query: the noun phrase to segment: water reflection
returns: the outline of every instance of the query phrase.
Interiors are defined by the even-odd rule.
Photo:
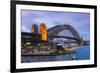
[[[75,54],[63,55],[49,56],[22,56],[21,61],[23,63],[36,62],[41,62],[54,61],[62,61],[75,60],[85,60],[90,59],[90,47],[88,46],[84,46],[82,47],[77,50],[76,50]]]

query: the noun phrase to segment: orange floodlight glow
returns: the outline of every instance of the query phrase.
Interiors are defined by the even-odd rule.
[[[43,23],[41,23],[40,27],[40,31],[42,36],[42,40],[46,41],[47,39],[47,34],[46,25]]]
[[[31,32],[34,33],[34,23],[32,26]]]

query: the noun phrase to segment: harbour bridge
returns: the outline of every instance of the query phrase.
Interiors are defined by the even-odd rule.
[[[77,43],[81,45],[83,41],[79,34],[78,33],[72,26],[68,25],[57,25],[47,30],[48,36],[48,40],[52,41],[54,38],[63,38],[73,40]],[[59,36],[58,34],[64,30],[67,30],[71,32],[73,36],[74,37],[66,36]],[[67,34],[66,31],[65,34]]]
[[[81,38],[78,32],[74,29],[74,27],[71,26],[71,25],[67,25],[66,23],[65,25],[57,25],[51,28],[53,28],[45,29],[47,34],[47,41],[52,42],[55,38],[59,38],[60,39],[60,38],[63,38],[69,40],[69,41],[65,41],[66,43],[77,43],[78,45],[84,45],[84,44],[86,45],[89,44],[89,41],[86,40],[85,41]],[[32,40],[36,40],[37,39],[38,41],[41,40],[42,41],[42,39],[41,39],[41,34],[38,33],[27,33],[27,32],[22,32],[22,40],[25,40],[26,39],[27,40],[27,37],[26,36],[31,36],[31,38]],[[66,36],[63,35],[59,35],[59,33],[61,33],[63,30],[67,30],[70,31],[70,33],[72,34],[72,36],[68,36],[68,33],[66,32],[63,33],[66,34]],[[35,29],[33,28],[33,29]],[[44,32],[43,32],[44,33]],[[43,35],[44,36],[44,35]],[[24,37],[25,36],[25,37]],[[35,37],[36,36],[36,37]]]

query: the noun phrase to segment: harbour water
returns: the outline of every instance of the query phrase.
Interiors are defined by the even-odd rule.
[[[22,56],[21,58],[21,62],[24,63],[37,62],[41,62],[54,61],[62,61],[75,60],[89,60],[90,58],[90,46],[84,46],[80,47],[80,48],[76,50],[74,54],[66,55],[62,55],[48,56]],[[75,59],[74,60],[74,58],[75,58]]]

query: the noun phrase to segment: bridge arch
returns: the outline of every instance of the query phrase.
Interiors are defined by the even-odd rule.
[[[75,29],[73,29],[75,28],[70,25],[57,25],[47,30],[48,34],[48,35],[52,35],[57,36],[61,31],[65,30],[69,30],[72,34],[74,37],[75,38],[81,39],[78,33]]]

